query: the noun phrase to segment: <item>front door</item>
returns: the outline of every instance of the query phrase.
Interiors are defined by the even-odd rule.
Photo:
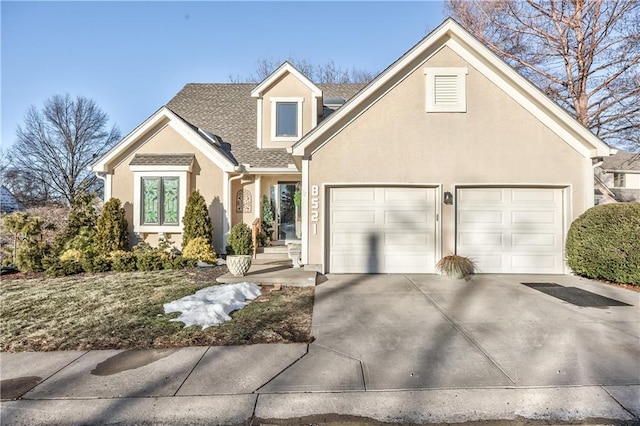
[[[276,197],[271,197],[277,199],[277,236],[278,240],[293,240],[297,239],[296,234],[296,219],[295,196],[297,188],[297,183],[293,182],[281,182],[276,185],[277,191]]]

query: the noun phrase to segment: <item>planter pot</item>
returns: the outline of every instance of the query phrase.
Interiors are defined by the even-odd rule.
[[[237,277],[246,275],[251,265],[252,255],[227,255],[226,262],[229,272],[233,275]]]

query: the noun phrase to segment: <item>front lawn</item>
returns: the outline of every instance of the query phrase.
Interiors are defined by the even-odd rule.
[[[228,345],[257,343],[310,342],[313,288],[298,288],[284,287],[256,300],[243,309],[232,314],[233,320],[205,330],[195,326],[183,328],[184,323],[168,321],[180,314],[164,315],[163,304],[194,293],[198,290],[215,284],[215,277],[220,271],[187,270],[168,271],[92,274],[83,274],[61,278],[40,277],[29,279],[1,279],[0,284],[0,352],[148,348],[161,348],[202,345]]]

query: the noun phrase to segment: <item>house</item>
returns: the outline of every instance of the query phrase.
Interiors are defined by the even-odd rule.
[[[603,204],[615,202],[636,202],[640,201],[640,153],[632,153],[619,151],[614,154],[605,158],[595,166],[596,188],[596,204]]]
[[[189,84],[92,166],[105,183],[105,198],[118,197],[124,204],[133,240],[141,238],[152,243],[167,233],[179,244],[185,203],[190,190],[199,189],[209,204],[215,234],[214,247],[221,254],[230,225],[240,222],[250,223],[261,214],[261,199],[265,194],[277,211],[276,239],[301,242],[304,267],[334,273],[433,273],[436,261],[450,252],[473,257],[482,273],[567,273],[563,244],[570,222],[594,204],[594,162],[609,156],[612,150],[450,18],[365,86],[315,84],[286,62],[260,84]]]
[[[5,213],[9,214],[14,212],[24,210],[24,206],[20,203],[10,190],[4,186],[0,186],[0,213]]]

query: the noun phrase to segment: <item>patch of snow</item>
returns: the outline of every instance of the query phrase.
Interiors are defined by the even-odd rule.
[[[164,304],[164,310],[165,314],[176,312],[181,312],[180,316],[169,321],[185,322],[185,327],[193,325],[200,325],[204,329],[232,319],[229,315],[233,311],[241,309],[248,304],[247,300],[252,300],[261,295],[261,289],[254,283],[242,282],[244,283],[220,285],[204,288],[189,296]]]
[[[225,265],[226,265],[226,261],[224,259],[220,258],[218,259],[217,260],[217,264],[218,266]]]

